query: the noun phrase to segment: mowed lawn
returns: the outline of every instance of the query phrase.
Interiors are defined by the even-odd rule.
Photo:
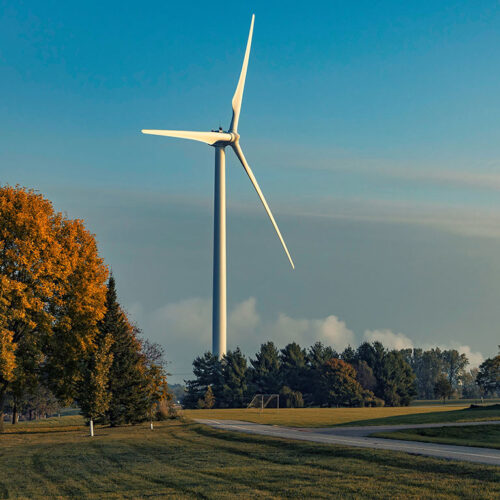
[[[500,497],[500,468],[409,455],[400,453],[333,446],[224,432],[187,421],[173,421],[158,424],[153,432],[146,425],[111,428],[97,428],[95,438],[88,437],[88,429],[79,425],[75,417],[64,417],[42,425],[28,424],[18,427],[8,426],[8,433],[0,435],[0,498],[96,498],[147,498],[151,497],[219,499],[224,498],[359,498],[474,498],[495,499]]]
[[[413,423],[448,422],[500,419],[500,405],[474,409],[447,406],[439,407],[434,406],[424,407],[411,407],[353,408],[315,408],[293,409],[266,409],[262,411],[254,409],[183,410],[183,415],[192,419],[214,419],[241,420],[264,424],[289,426],[294,427],[325,427],[337,425],[373,425]]]
[[[500,425],[486,425],[482,426],[466,426],[419,429],[411,429],[388,433],[377,433],[373,436],[393,439],[398,439],[416,441],[439,443],[466,446],[474,446],[500,449]]]

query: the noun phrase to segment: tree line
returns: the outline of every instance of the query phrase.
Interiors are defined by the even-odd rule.
[[[423,399],[447,398],[453,395],[472,398],[484,395],[498,396],[500,389],[500,354],[486,361],[477,369],[467,371],[468,358],[454,349],[447,350],[433,349],[426,351],[419,349],[389,350],[379,342],[364,342],[356,349],[349,347],[340,353],[318,341],[306,350],[294,342],[279,350],[272,341],[263,344],[253,358],[247,359],[239,348],[229,352],[220,360],[209,352],[196,358],[193,363],[194,379],[187,381],[183,405],[189,408],[227,408],[247,406],[255,394],[279,394],[280,406],[289,407],[318,406],[407,406],[416,397]]]
[[[55,211],[50,201],[34,191],[18,187],[0,186],[0,428],[4,421],[4,409],[8,406],[15,424],[20,413],[34,418],[51,413],[60,405],[78,404],[86,419],[113,425],[137,422],[152,418],[160,402],[169,403],[172,398],[167,388],[165,365],[161,348],[143,339],[138,328],[131,324],[117,300],[115,281],[98,252],[95,237],[85,227],[81,220],[73,220]],[[334,405],[352,406],[407,405],[413,397],[428,398],[455,393],[473,398],[476,393],[491,395],[499,393],[500,356],[488,359],[475,371],[467,370],[467,358],[452,350],[389,350],[379,343],[361,345],[356,350],[349,348],[340,354],[318,342],[306,350],[294,342],[279,350],[270,342],[263,345],[254,358],[248,361],[239,349],[229,353],[220,361],[208,353],[194,360],[194,380],[188,381],[185,405],[193,407],[242,407],[254,393],[281,393],[281,403],[287,406]]]
[[[85,227],[81,220],[72,220],[55,211],[51,203],[40,194],[20,187],[0,186],[0,428],[4,420],[4,408],[8,403],[14,424],[20,411],[42,416],[55,404],[68,405],[76,401],[86,418],[113,425],[138,422],[152,417],[152,413],[159,402],[169,400],[163,354],[160,347],[141,338],[140,331],[131,324],[117,300],[114,280],[98,253],[95,237]],[[46,409],[32,403],[45,394]]]

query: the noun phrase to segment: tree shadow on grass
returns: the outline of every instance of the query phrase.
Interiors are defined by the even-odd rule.
[[[193,426],[192,430],[201,435],[228,442],[236,442],[254,445],[258,444],[276,449],[281,451],[288,450],[292,453],[298,455],[303,459],[316,459],[320,457],[330,458],[334,457],[365,461],[380,466],[387,466],[409,471],[423,473],[443,474],[455,477],[458,475],[472,479],[477,479],[494,482],[500,481],[500,469],[493,466],[478,464],[470,464],[466,462],[428,457],[424,457],[407,453],[378,450],[369,450],[360,448],[318,443],[312,444],[272,437],[263,437],[256,435],[247,435],[200,426]],[[233,450],[233,452],[251,456],[256,450]],[[309,463],[308,466],[315,467],[315,463]]]

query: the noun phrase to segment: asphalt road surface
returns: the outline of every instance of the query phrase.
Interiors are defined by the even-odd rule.
[[[438,424],[366,426],[318,428],[295,428],[257,424],[249,422],[232,420],[196,419],[197,422],[216,428],[230,431],[264,435],[281,438],[358,447],[398,451],[414,454],[500,466],[500,449],[460,446],[432,443],[387,439],[370,437],[370,434],[381,432],[388,432],[407,429],[471,425],[477,425],[500,424],[500,421]]]

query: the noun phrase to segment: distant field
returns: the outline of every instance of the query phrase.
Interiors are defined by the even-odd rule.
[[[438,405],[442,406],[446,405],[455,406],[468,406],[471,404],[486,404],[488,405],[493,404],[500,403],[500,398],[485,399],[482,403],[480,398],[475,398],[473,399],[448,399],[443,404],[442,400],[413,400],[410,406],[423,406]]]
[[[9,433],[0,436],[0,498],[24,498],[35,499],[58,498],[84,498],[88,499],[121,498],[141,499],[149,497],[227,499],[239,496],[243,498],[371,498],[375,499],[398,498],[421,498],[444,499],[466,498],[495,499],[500,497],[500,468],[415,456],[399,453],[290,441],[260,436],[251,436],[221,431],[187,422],[178,421],[158,424],[153,432],[146,425],[115,428],[96,428],[96,438],[87,437],[88,429],[78,424],[73,416],[50,421],[9,427]]]
[[[474,446],[500,449],[500,425],[486,425],[482,426],[471,426],[449,427],[421,429],[411,429],[388,433],[377,433],[373,436],[386,438],[438,443],[466,446]]]
[[[61,432],[65,430],[75,430],[84,427],[84,418],[80,415],[68,415],[70,416],[53,417],[44,419],[29,421],[21,421],[14,425],[6,422],[4,424],[4,433],[30,433],[43,431],[44,432]],[[0,440],[2,435],[0,433]]]
[[[387,425],[410,424],[438,423],[455,422],[470,422],[477,421],[500,420],[500,404],[495,404],[481,407],[457,409],[457,407],[451,407],[447,409],[450,411],[436,411],[437,407],[427,407],[431,411],[419,413],[403,415],[391,416],[384,418],[373,418],[356,422],[356,425]]]
[[[390,407],[374,408],[315,408],[293,409],[268,409],[261,412],[256,409],[187,410],[183,410],[183,415],[190,418],[241,420],[264,424],[279,425],[298,427],[325,427],[343,424],[357,424],[361,422],[371,422],[375,419],[388,418],[397,418],[410,415],[450,413],[457,410],[457,407],[432,407],[400,407],[394,408]]]

